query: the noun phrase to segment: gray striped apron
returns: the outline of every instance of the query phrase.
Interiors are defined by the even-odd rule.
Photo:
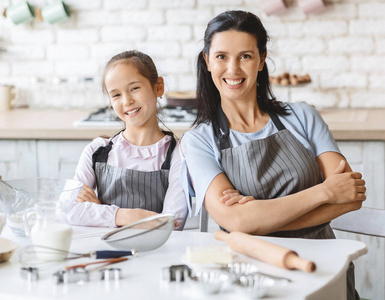
[[[173,133],[164,131],[164,133],[172,137],[170,145],[167,152],[166,158],[162,165],[160,170],[152,171],[141,171],[112,166],[107,164],[108,156],[113,144],[112,140],[116,135],[111,138],[108,145],[99,147],[92,156],[93,166],[96,175],[98,198],[102,204],[112,205],[116,205],[122,208],[140,208],[156,212],[161,214],[163,207],[164,199],[168,186],[168,181],[171,158],[172,151],[174,150],[176,143]]]
[[[218,116],[218,125],[214,126],[214,133],[219,142],[221,153],[221,163],[227,177],[235,189],[243,195],[252,196],[256,199],[272,199],[292,194],[321,183],[323,180],[321,171],[314,155],[308,151],[282,123],[275,113],[270,114],[270,118],[279,131],[275,134],[263,139],[251,141],[236,147],[232,147],[229,135],[229,127],[223,110],[219,107]],[[316,239],[334,239],[335,235],[328,222],[317,226],[291,231],[280,231],[269,234],[268,236]],[[352,263],[348,271],[348,299],[356,299],[354,284],[354,267]]]

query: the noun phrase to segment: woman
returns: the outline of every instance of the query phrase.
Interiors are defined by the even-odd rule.
[[[183,230],[187,215],[187,206],[184,193],[179,182],[179,175],[181,162],[179,154],[179,146],[176,142],[172,133],[161,131],[158,125],[157,112],[157,98],[162,96],[164,91],[163,77],[159,77],[152,59],[147,55],[141,52],[133,50],[120,53],[112,58],[107,64],[103,76],[103,89],[108,95],[115,113],[125,124],[125,129],[110,139],[98,138],[87,145],[82,154],[76,170],[74,179],[84,183],[84,187],[67,217],[70,223],[77,225],[113,227],[125,225],[146,217],[163,212],[173,213],[176,218],[176,229]],[[97,195],[93,190],[97,188]]]
[[[225,230],[246,232],[250,234],[309,238],[335,238],[328,222],[340,215],[360,208],[365,198],[365,183],[360,173],[353,172],[341,153],[327,126],[317,112],[305,103],[287,104],[276,101],[270,89],[268,71],[265,62],[267,52],[266,45],[268,38],[266,31],[258,17],[250,13],[241,11],[226,11],[210,21],[205,32],[204,47],[197,59],[198,84],[197,88],[198,114],[196,121],[197,127],[184,135],[181,149],[185,159],[181,172],[185,179],[184,189],[196,197],[198,213],[203,204],[216,222]],[[350,282],[349,292],[354,294],[354,277]]]

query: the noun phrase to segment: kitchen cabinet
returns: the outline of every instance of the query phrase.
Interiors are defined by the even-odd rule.
[[[26,177],[30,177],[37,176],[37,167],[36,146],[36,142],[32,140],[0,140],[0,175],[2,175],[4,179]]]
[[[77,163],[83,149],[91,140],[0,140],[0,174],[6,179],[28,177],[48,177],[71,178],[73,177]]]

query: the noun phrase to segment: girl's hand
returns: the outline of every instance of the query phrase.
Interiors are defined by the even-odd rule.
[[[358,172],[344,172],[346,164],[345,160],[342,160],[341,162],[334,172],[334,174],[330,175],[323,183],[324,188],[326,193],[329,200],[328,203],[333,203],[337,204],[348,203],[358,201],[366,201],[365,191],[366,192],[365,182],[362,178],[362,174]]]
[[[256,200],[251,196],[245,196],[241,195],[239,191],[237,190],[232,189],[228,189],[223,192],[223,194],[224,196],[220,198],[220,201],[225,204],[229,206],[230,206],[236,203],[243,204],[253,200]]]
[[[92,202],[97,204],[101,204],[95,193],[93,189],[92,189],[86,185],[83,185],[82,189],[79,193],[76,200],[78,202]]]

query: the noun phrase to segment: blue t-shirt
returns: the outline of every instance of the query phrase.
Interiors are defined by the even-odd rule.
[[[212,125],[211,124],[202,124],[184,134],[182,144],[183,144],[184,160],[182,161],[181,174],[180,178],[185,194],[196,198],[196,208],[195,215],[198,215],[203,203],[207,189],[212,181],[219,173],[224,172],[221,162],[221,154],[218,142],[215,137]],[[288,115],[278,117],[282,123],[315,158],[325,152],[331,151],[340,153],[338,146],[326,124],[318,112],[308,104],[303,102],[286,104]],[[233,147],[255,140],[263,139],[279,131],[271,120],[271,118],[262,130],[252,133],[246,133],[235,131],[230,129],[230,140]]]

